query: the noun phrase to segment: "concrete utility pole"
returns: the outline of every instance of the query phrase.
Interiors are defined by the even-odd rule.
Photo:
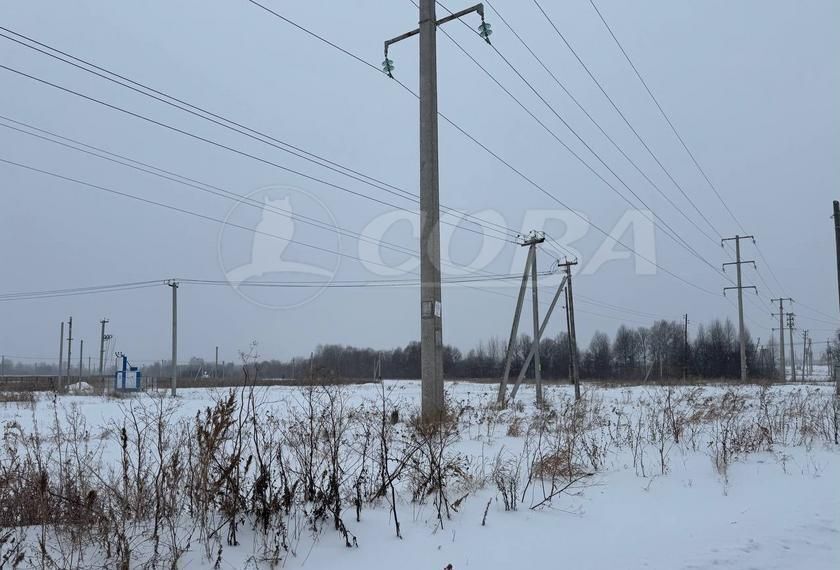
[[[572,359],[571,355],[573,351],[571,339],[571,329],[568,296],[568,290],[566,287],[565,294],[565,304],[564,306],[566,318],[567,332],[567,343],[569,356],[568,371],[568,380],[570,384],[574,384],[572,369]]]
[[[536,245],[545,241],[545,236],[534,236],[525,242],[533,249],[531,260],[532,311],[533,325],[534,372],[536,388],[536,402],[538,406],[543,405],[543,390],[541,372],[540,350],[541,336],[541,331],[539,317],[538,288]]]
[[[526,288],[535,252],[535,248],[529,248],[525,264],[513,320],[509,341],[507,347],[505,364],[497,398],[497,402],[500,406],[504,406],[507,398],[506,389],[512,363],[514,349],[519,322],[523,305]]]
[[[4,377],[5,375],[5,357],[4,355],[0,355],[0,378]]]
[[[736,261],[723,264],[724,272],[727,265],[735,265],[737,269],[737,287],[724,287],[724,295],[727,290],[737,289],[738,293],[739,327],[740,350],[741,372],[741,382],[747,382],[747,376],[746,349],[743,303],[743,289],[748,288],[754,289],[757,294],[757,288],[754,286],[742,286],[742,278],[741,265],[745,263],[751,263],[755,268],[755,262],[752,260],[741,260],[740,247],[740,239],[752,239],[754,244],[755,240],[753,236],[743,236],[737,235],[731,238],[725,238],[721,240],[721,246],[727,241],[735,241],[736,249]]]
[[[838,279],[838,294],[840,297],[840,201],[835,200],[833,203],[833,214],[835,229],[836,251]],[[838,384],[838,393],[840,393],[840,384]]]
[[[683,363],[683,379],[684,383],[687,379],[688,367],[688,325],[689,321],[688,318],[688,314],[684,314],[684,340]]]
[[[58,366],[58,372],[57,387],[60,392],[63,380],[63,359],[64,337],[64,323],[62,320],[60,328],[60,346]]]
[[[106,319],[102,319],[100,322],[101,326],[100,343],[99,370],[98,370],[101,384],[102,382],[103,394],[106,390],[106,385],[104,375],[104,364],[105,342],[106,338],[105,329],[105,325],[110,321]]]
[[[177,394],[177,290],[179,286],[178,282],[174,280],[170,280],[166,284],[172,288],[172,359],[171,382],[171,394],[174,398]]]
[[[795,313],[787,313],[787,323],[789,332],[791,364],[791,375],[792,381],[796,382],[796,369],[795,354],[793,337],[793,333],[795,321]]]
[[[786,380],[785,344],[784,335],[785,326],[784,323],[784,301],[794,302],[793,298],[780,298],[776,299],[771,299],[771,303],[778,301],[779,305],[779,329],[780,367],[780,377],[782,381]],[[771,316],[776,316],[774,312]]]
[[[214,375],[213,373],[214,378],[218,378],[218,362],[219,348],[217,345],[215,348],[215,356],[214,371]]]
[[[67,342],[68,346],[67,355],[67,367],[66,382],[70,384],[71,378],[71,358],[72,336],[72,315],[68,320],[68,333]],[[60,386],[61,391],[64,391],[65,385]]]
[[[489,42],[490,29],[484,22],[484,12],[482,3],[438,20],[435,14],[435,0],[419,0],[419,28],[384,42],[385,56],[383,70],[392,77],[393,63],[388,57],[389,46],[402,40],[419,34],[420,170],[420,193],[421,335],[421,413],[424,423],[438,423],[444,411],[442,317],[440,260],[438,129],[436,31],[438,26],[476,11],[482,18],[481,35]]]
[[[577,359],[577,349],[573,296],[571,267],[578,264],[577,260],[571,262],[567,260],[563,263],[558,263],[558,267],[565,268],[567,278],[566,283],[567,305],[569,313],[569,339],[571,347],[570,355],[570,359],[572,371],[572,381],[574,385],[575,397],[576,401],[581,399],[579,376],[579,369]]]
[[[536,351],[536,345],[532,344],[531,348],[523,364],[519,374],[510,394],[510,401],[514,399],[519,388],[533,359]],[[564,277],[557,289],[557,290],[539,329],[539,338],[542,338],[550,318],[562,292],[564,292],[567,279],[568,278]]]
[[[80,340],[79,361],[79,368],[78,381],[80,384],[82,380],[83,368],[83,349],[84,343],[83,339]],[[81,389],[81,383],[79,387]]]
[[[805,380],[808,360],[808,329],[802,331],[803,341],[803,347],[802,370],[802,379]]]

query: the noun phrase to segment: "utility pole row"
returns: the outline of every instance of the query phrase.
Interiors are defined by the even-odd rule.
[[[793,304],[793,298],[785,298],[771,299],[771,302],[779,302],[779,313],[772,313],[771,316],[775,316],[778,315],[779,319],[779,337],[780,359],[780,379],[785,382],[786,378],[785,344],[784,335],[785,326],[784,321],[784,302],[788,301]]]

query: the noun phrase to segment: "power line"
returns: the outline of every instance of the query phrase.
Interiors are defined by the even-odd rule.
[[[83,186],[128,198],[202,219],[215,222],[265,236],[277,239],[318,251],[334,254],[340,257],[344,257],[384,267],[390,266],[371,260],[363,260],[357,256],[273,234],[200,213],[160,202],[84,181],[28,165],[5,159],[0,156],[0,162],[38,173]]]
[[[701,228],[658,187],[626,154],[617,144],[591,116],[582,105],[516,31],[504,17],[497,8],[488,2],[491,8],[513,34],[540,65],[591,121],[618,150],[671,205],[700,231],[704,236],[713,241],[716,241]],[[613,106],[647,150],[683,194],[686,195],[683,190],[648,147],[648,146],[621,111],[589,69],[540,5],[534,0],[537,6],[554,29]],[[685,196],[689,201],[715,232],[720,233],[691,200],[689,196]],[[771,289],[761,274],[759,276],[770,291]],[[438,3],[446,9],[439,1]]]
[[[648,262],[673,278],[691,287],[717,297],[717,293],[702,287],[682,277],[638,252],[620,240],[612,236],[600,226],[592,222],[576,211],[545,188],[479,140],[443,113],[439,112],[439,117],[476,145],[527,183],[563,207],[611,241],[626,248],[640,258]],[[369,68],[376,70],[378,74],[383,74],[380,69],[356,55],[298,24],[261,5],[253,0],[249,0],[285,22],[303,31],[308,35],[334,48]],[[418,94],[398,79],[393,78],[403,89],[417,98]]]
[[[601,83],[595,76],[584,62],[537,0],[532,0],[545,18],[563,42],[609,102],[613,108],[619,115],[660,168],[701,217],[718,236],[722,235],[706,216],[698,207],[672,175],[633,126],[604,88]]]
[[[412,192],[370,176],[257,130],[200,107],[78,57],[19,33],[0,26],[2,30],[37,45],[33,46],[13,37],[0,33],[0,36],[86,72],[183,111],[307,161],[375,188],[418,203],[418,196]],[[479,227],[497,226],[489,229],[502,233],[510,234],[508,238],[518,235],[516,231],[501,225],[486,221],[461,211],[442,205],[442,209],[460,215]]]
[[[343,192],[416,215],[420,213],[401,206],[302,172],[225,144],[193,133],[104,101],[13,68],[0,64],[0,68],[82,98],[178,133],[228,151],[277,168],[286,172],[297,175],[309,180]],[[482,235],[487,235],[473,228],[463,227],[463,229]],[[441,223],[455,227],[461,227],[451,222],[443,221]],[[405,198],[392,191],[390,193]]]
[[[747,233],[742,224],[731,210],[694,155],[685,142],[668,115],[664,110],[635,65],[607,22],[603,15],[593,0],[588,0],[595,10],[603,24],[633,70],[635,74],[651,98],[688,155],[709,186],[713,191],[730,216],[736,223],[743,233]]]
[[[669,237],[715,271],[715,266],[703,257],[691,246],[633,190],[571,126],[542,95],[500,51],[491,43],[491,47],[507,65],[563,124],[608,171],[625,188],[647,209],[649,214],[648,218],[653,224],[657,225],[653,218],[659,220],[666,228],[659,228]],[[637,206],[599,173],[529,109],[484,66],[480,63],[447,32],[441,28],[442,33],[501,89],[550,135],[575,158],[617,195],[634,208]],[[415,0],[409,0],[412,4],[416,5]],[[438,2],[444,9],[448,9]]]
[[[495,6],[488,2],[488,4],[498,17],[560,88],[612,144],[619,152],[671,206],[702,234],[713,243],[717,243],[717,240],[708,234],[669,197],[627,154],[609,134],[602,127],[571,92],[566,87],[537,54],[504,17]]]
[[[158,281],[148,281],[144,282],[128,283],[110,285],[71,289],[47,291],[41,291],[10,293],[0,295],[0,302],[62,297],[104,293],[129,291],[134,290],[155,287],[162,283]]]
[[[634,63],[600,10],[593,0],[588,0],[627,62],[664,119],[699,172],[732,219],[736,223],[743,233],[747,233],[743,225],[729,206],[687,144],[668,114],[664,109],[639,70]],[[771,276],[780,289],[785,290],[763,252],[760,246],[756,243],[756,249],[761,259],[767,268]],[[770,291],[772,289],[765,283]]]
[[[344,235],[400,253],[417,255],[417,251],[382,239],[374,239],[339,226],[268,204],[259,201],[216,186],[187,177],[140,161],[80,142],[76,140],[0,115],[0,119],[6,120],[49,135],[97,151],[93,152],[80,148],[8,125],[0,123],[0,126],[81,152],[189,187],[257,209],[270,211],[318,228]],[[453,263],[443,262],[444,265],[458,267]]]

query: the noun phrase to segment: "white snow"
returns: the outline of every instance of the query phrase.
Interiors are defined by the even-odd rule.
[[[74,383],[67,386],[67,391],[71,394],[93,394],[94,390],[92,386],[88,383],[84,381],[81,381]]]
[[[439,528],[434,507],[412,503],[404,491],[397,501],[403,539],[396,538],[387,503],[363,510],[359,523],[349,505],[344,521],[358,539],[358,548],[348,548],[329,525],[316,538],[304,533],[295,553],[282,563],[287,568],[436,570],[451,563],[455,569],[571,568],[575,570],[634,568],[666,569],[745,568],[826,570],[840,568],[840,449],[832,443],[820,441],[768,445],[769,451],[745,454],[732,463],[724,477],[715,466],[709,433],[703,433],[696,450],[686,445],[671,445],[667,473],[661,474],[657,452],[648,448],[643,476],[627,448],[609,452],[602,469],[553,501],[550,508],[532,510],[530,495],[515,512],[505,512],[493,482],[472,491],[459,510]],[[497,453],[519,456],[525,438],[506,436],[509,414],[496,422],[463,422],[457,449],[471,457],[473,469],[489,471]],[[56,398],[59,414],[76,407],[84,416],[91,436],[113,445],[106,428],[111,420],[121,418],[126,400],[107,400],[97,396],[69,395]],[[663,387],[606,388],[587,387],[591,395],[601,399],[607,411],[623,410],[630,417],[639,413],[638,401],[663,395]],[[49,425],[57,411],[47,396],[34,407],[11,405],[0,407],[0,425],[15,421],[26,431]],[[253,559],[255,534],[245,525],[239,546],[225,546],[222,568],[269,568]],[[494,399],[497,386],[461,382],[447,386],[448,398],[477,409]],[[179,417],[192,417],[225,390],[184,389],[179,392]],[[386,382],[394,397],[410,408],[419,403],[419,382]],[[273,387],[264,389],[262,397],[282,412],[290,400],[299,396],[297,388]],[[769,388],[778,397],[804,390],[828,398],[834,386],[785,385]],[[351,386],[351,403],[375,399],[380,388],[376,385]],[[192,549],[181,566],[185,568],[212,568],[200,547]],[[529,404],[518,415],[527,419],[533,412],[534,386],[523,386],[518,399]],[[550,402],[571,396],[570,386],[549,386],[546,390]],[[757,411],[758,387],[739,388],[751,407]],[[702,387],[702,397],[719,397],[728,387]],[[487,502],[491,500],[486,527],[481,524]],[[137,395],[140,402],[151,396]]]

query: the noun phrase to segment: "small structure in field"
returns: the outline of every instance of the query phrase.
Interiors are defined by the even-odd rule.
[[[115,383],[114,385],[115,391],[138,391],[142,390],[142,372],[136,367],[130,366],[127,357],[122,353],[117,353],[117,364],[115,376]]]

